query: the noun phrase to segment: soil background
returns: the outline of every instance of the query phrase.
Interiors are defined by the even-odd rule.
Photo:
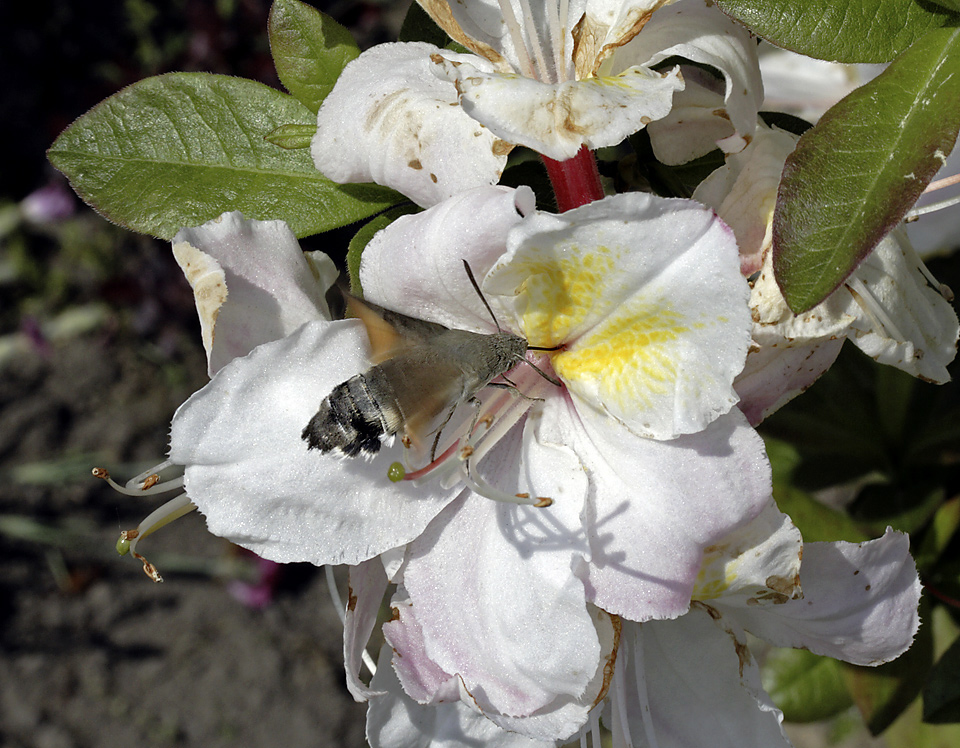
[[[44,151],[72,120],[125,85],[168,70],[203,70],[255,78],[278,88],[266,38],[268,0],[101,0],[0,2],[0,71],[0,139],[8,146],[0,172],[0,747],[5,748],[103,748],[139,746],[345,746],[364,746],[364,706],[355,703],[344,687],[341,628],[322,571],[305,564],[271,568],[206,531],[202,517],[190,514],[139,546],[166,578],[164,584],[151,583],[134,559],[118,557],[114,547],[120,529],[134,528],[160,501],[123,496],[89,474],[95,464],[106,468],[121,482],[164,458],[171,415],[179,404],[207,381],[192,295],[166,244],[113,227],[81,204],[46,161]],[[407,3],[331,2],[317,5],[351,28],[364,46],[387,39]],[[238,579],[255,585],[237,590]]]

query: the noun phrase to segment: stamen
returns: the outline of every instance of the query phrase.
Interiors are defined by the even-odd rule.
[[[159,472],[172,464],[168,462],[157,466],[128,481],[124,487],[114,481],[107,470],[98,467],[92,468],[92,475],[107,482],[113,489],[122,494],[130,496],[138,496],[153,495],[172,491],[183,487],[183,475],[166,481],[160,481]]]
[[[871,320],[875,327],[886,332],[886,337],[901,341],[906,340],[905,336],[901,333],[893,321],[861,280],[851,276],[846,282],[848,288],[861,308]]]
[[[536,74],[523,37],[522,29],[517,21],[512,7],[511,0],[498,0],[504,22],[510,34],[521,68],[520,73],[526,77],[536,78]]]
[[[912,222],[917,220],[920,216],[948,208],[960,203],[960,195],[920,207],[916,207],[909,211],[904,219],[904,222]]]
[[[117,546],[117,550],[122,556],[128,552],[142,562],[145,574],[156,582],[163,582],[162,578],[154,565],[147,561],[145,557],[136,551],[136,547],[139,541],[172,522],[197,508],[190,500],[186,493],[182,493],[164,504],[145,518],[134,530],[122,531]]]
[[[555,68],[555,83],[568,81],[566,59],[566,25],[568,9],[568,0],[562,0],[556,5],[551,5],[547,10],[547,17]],[[550,10],[556,11],[551,14]]]
[[[556,81],[551,79],[547,66],[539,36],[537,32],[538,25],[535,21],[530,7],[529,0],[519,0],[526,30],[536,59],[539,70],[539,75],[535,76],[539,81],[555,83]]]
[[[426,465],[418,469],[411,469],[398,462],[392,463],[388,469],[388,477],[391,481],[410,480],[417,484],[424,479],[439,479],[441,486],[448,489],[461,482],[480,495],[495,501],[546,508],[554,503],[551,498],[522,493],[512,495],[489,484],[473,470],[472,463],[478,463],[526,413],[534,403],[543,399],[526,395],[514,388],[502,390],[497,390],[498,394],[484,402],[466,430],[452,440],[438,456]],[[538,385],[535,381],[532,386],[546,388],[547,384]]]

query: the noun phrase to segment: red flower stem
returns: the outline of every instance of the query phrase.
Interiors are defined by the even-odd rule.
[[[555,194],[559,211],[564,212],[603,198],[604,194],[601,185],[595,155],[584,145],[574,158],[559,162],[541,155],[541,158],[545,166]]]

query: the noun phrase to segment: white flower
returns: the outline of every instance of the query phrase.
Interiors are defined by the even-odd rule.
[[[364,576],[382,553],[393,559],[390,575],[410,601],[390,635],[416,630],[431,663],[457,680],[477,708],[506,717],[547,715],[527,723],[532,735],[555,737],[579,729],[601,684],[612,614],[637,621],[676,616],[686,612],[704,548],[753,517],[770,497],[769,469],[762,443],[736,408],[732,383],[746,355],[750,324],[733,236],[712,212],[693,202],[634,194],[608,198],[558,216],[534,213],[532,191],[489,187],[460,195],[421,214],[402,218],[377,235],[364,251],[359,272],[367,301],[449,327],[491,333],[495,325],[462,268],[468,260],[503,328],[556,351],[529,357],[562,381],[558,387],[524,364],[508,374],[519,392],[489,388],[480,392],[480,410],[467,406],[443,430],[438,459],[396,483],[386,479],[390,460],[411,461],[399,439],[374,460],[346,459],[308,449],[300,433],[332,388],[369,367],[367,336],[359,320],[327,321],[320,309],[304,324],[226,364],[173,417],[170,460],[183,468],[185,494],[206,516],[209,528],[271,560],[351,564]],[[357,583],[345,643],[352,690],[364,696],[355,671],[378,582]],[[225,220],[193,231],[188,241],[202,252],[234,242],[207,239],[224,233]],[[227,313],[234,292],[229,291],[213,330],[213,352],[221,333],[234,340]],[[263,242],[248,253],[276,273],[273,244]],[[552,498],[549,509],[511,503],[520,494]],[[261,310],[273,320],[284,316],[279,292]],[[411,656],[406,689],[417,692],[422,674]]]
[[[397,189],[426,207],[467,188],[497,182],[513,145],[525,145],[556,161],[570,159],[581,149],[613,145],[670,111],[673,94],[684,86],[677,67],[661,74],[652,67],[675,55],[718,68],[726,78],[726,105],[735,127],[752,126],[762,89],[750,34],[703,0],[682,0],[671,6],[664,0],[576,1],[474,0],[468,3],[425,2],[421,4],[451,37],[475,53],[466,56],[416,42],[376,46],[348,65],[318,113],[318,130],[311,148],[316,165],[327,176],[337,182],[374,181]]]
[[[833,362],[847,338],[879,363],[890,364],[924,380],[939,383],[950,381],[946,366],[954,359],[960,326],[950,302],[953,295],[930,274],[900,228],[885,237],[840,288],[813,309],[795,316],[786,305],[772,272],[772,219],[783,162],[796,145],[797,136],[760,124],[748,149],[727,158],[727,164],[712,174],[697,189],[693,198],[713,207],[735,232],[740,246],[742,270],[746,276],[759,272],[753,284],[750,304],[754,320],[754,343],[736,387],[742,399],[741,408],[753,424],[759,422],[812,384]]]
[[[751,654],[746,632],[779,647],[798,647],[860,665],[877,665],[896,658],[909,647],[918,628],[920,585],[905,535],[888,531],[882,538],[867,543],[803,543],[796,528],[771,502],[757,518],[711,547],[705,557],[689,612],[673,620],[653,620],[641,623],[607,619],[599,610],[594,613],[599,632],[606,630],[603,677],[585,697],[604,701],[593,709],[581,732],[599,738],[598,717],[612,733],[614,748],[638,746],[669,748],[709,745],[715,748],[790,747],[781,729],[782,715],[762,689],[757,662]],[[390,647],[385,647],[371,689],[366,730],[374,748],[390,748],[413,744],[414,735],[432,746],[456,745],[456,739],[470,738],[501,748],[538,748],[564,743],[531,736],[533,726],[550,718],[546,713],[507,719],[459,699],[456,681],[441,684],[437,667],[432,672],[437,700],[413,702],[408,672],[416,668],[406,659],[427,660],[416,626],[397,632],[401,625],[392,621],[385,629]],[[409,616],[402,590],[393,603],[401,622]]]

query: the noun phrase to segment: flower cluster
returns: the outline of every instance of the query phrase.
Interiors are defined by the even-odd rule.
[[[456,44],[446,49],[420,41],[375,46],[345,66],[318,110],[309,152],[318,171],[337,184],[374,182],[399,192],[421,209],[389,220],[352,248],[352,293],[335,289],[338,267],[325,253],[304,253],[286,221],[249,219],[234,210],[175,234],[172,250],[194,292],[211,379],[172,418],[169,459],[121,491],[178,494],[122,541],[159,581],[159,573],[137,552],[138,541],[174,517],[197,508],[212,531],[271,561],[349,565],[351,590],[343,627],[347,687],[368,704],[368,737],[373,746],[557,746],[575,738],[600,745],[601,722],[619,746],[787,746],[780,712],[763,690],[748,636],[862,665],[877,665],[902,655],[918,630],[919,581],[906,535],[890,530],[874,541],[807,543],[774,501],[770,462],[755,426],[822,376],[847,338],[871,357],[929,381],[945,383],[959,333],[948,290],[938,284],[900,231],[892,231],[813,307],[795,314],[791,287],[775,270],[774,216],[783,166],[797,149],[798,137],[759,118],[763,91],[755,41],[746,29],[705,0],[421,0],[422,8]],[[658,197],[622,177],[600,179],[592,149],[627,147],[646,143],[662,168],[717,159],[686,196]],[[498,185],[518,147],[535,152],[545,165],[561,212],[540,211],[534,188]],[[360,675],[383,599],[393,609],[373,679]],[[349,314],[332,314],[327,298],[343,295]]]

